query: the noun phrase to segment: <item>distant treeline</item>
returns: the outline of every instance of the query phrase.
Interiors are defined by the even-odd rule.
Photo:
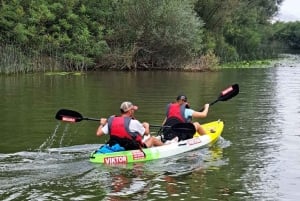
[[[247,60],[267,59],[276,57],[281,50],[299,49],[300,39],[300,22],[291,23],[271,22],[283,0],[150,0],[37,0],[33,1],[1,0],[0,5],[0,73],[10,73],[48,71],[79,71],[105,69],[130,70],[142,69],[147,70],[157,69],[202,70],[214,68],[220,63]]]

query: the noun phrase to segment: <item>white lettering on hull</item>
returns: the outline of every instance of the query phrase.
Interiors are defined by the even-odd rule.
[[[133,159],[134,160],[138,160],[146,158],[145,157],[144,153],[142,151],[138,150],[136,151],[132,151]]]
[[[117,156],[113,157],[105,157],[104,160],[104,164],[126,164],[127,162],[127,157],[125,156]]]
[[[201,143],[201,141],[199,137],[197,138],[193,138],[187,141],[187,144],[189,145],[198,144],[196,143]]]

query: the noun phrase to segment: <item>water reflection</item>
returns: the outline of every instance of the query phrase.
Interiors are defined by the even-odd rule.
[[[0,190],[2,200],[8,200],[12,198],[20,200],[25,199],[70,199],[83,200],[90,199],[119,200],[136,200],[151,199],[158,200],[162,198],[167,198],[171,196],[180,197],[185,197],[187,193],[180,190],[183,186],[190,188],[191,182],[198,181],[203,188],[205,183],[203,180],[207,171],[213,170],[229,163],[223,156],[222,151],[224,147],[229,145],[223,138],[215,147],[195,151],[172,158],[143,163],[128,164],[123,166],[108,166],[100,164],[91,164],[86,161],[87,155],[100,145],[81,145],[68,147],[50,148],[44,151],[34,152],[20,152],[12,154],[0,154],[1,173]],[[182,181],[181,177],[190,177],[190,175],[195,175],[184,182]],[[81,186],[80,191],[76,190],[76,186]]]
[[[229,142],[221,138],[214,147],[194,151],[170,158],[157,160],[151,162],[130,164],[124,165],[110,166],[99,164],[95,164],[95,169],[98,173],[100,179],[105,173],[106,180],[100,181],[100,186],[104,186],[107,195],[105,200],[137,200],[150,199],[154,200],[167,199],[171,197],[179,197],[183,198],[188,196],[188,192],[194,191],[191,193],[194,194],[206,186],[205,179],[207,172],[214,171],[223,166],[228,164],[228,159],[223,158],[223,148],[229,146]],[[199,189],[192,188],[196,183],[200,184]],[[187,191],[181,191],[184,187]],[[195,199],[200,197],[194,196]]]
[[[267,69],[267,76],[261,81],[259,86],[248,84],[249,79],[244,81],[248,83],[243,89],[249,93],[239,97],[241,102],[239,108],[248,119],[241,118],[239,122],[239,131],[242,135],[236,135],[235,139],[230,139],[236,142],[234,147],[229,148],[238,152],[242,161],[248,165],[241,165],[241,178],[243,182],[245,190],[244,198],[250,198],[253,200],[294,200],[298,199],[300,195],[297,190],[300,186],[298,173],[300,172],[299,149],[300,138],[298,133],[300,120],[299,122],[300,82],[300,66],[298,63],[298,68],[277,68]],[[255,97],[248,94],[255,90]],[[255,76],[260,76],[257,72]],[[235,169],[239,168],[238,164]]]

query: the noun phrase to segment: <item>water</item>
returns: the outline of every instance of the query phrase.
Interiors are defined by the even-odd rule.
[[[171,200],[276,200],[280,201],[291,200],[298,200],[300,183],[299,134],[300,112],[300,57],[294,56],[278,62],[275,67],[262,69],[228,69],[212,73],[146,72],[127,73],[121,72],[107,72],[89,73],[81,76],[69,75],[50,75],[38,74],[0,77],[1,94],[0,113],[1,138],[0,145],[0,200]],[[62,108],[74,109],[84,116],[96,118],[107,117],[112,114],[118,114],[119,106],[123,100],[131,100],[140,107],[135,116],[142,121],[146,121],[154,125],[160,124],[164,118],[165,106],[180,93],[185,93],[193,109],[201,109],[204,104],[214,101],[222,90],[233,83],[238,83],[240,87],[240,94],[227,102],[218,102],[210,108],[209,115],[203,122],[221,119],[225,122],[224,131],[221,138],[213,147],[194,151],[170,158],[147,162],[115,167],[93,164],[88,161],[89,154],[105,142],[106,138],[97,138],[95,134],[98,122],[84,121],[73,124],[65,124],[54,119],[55,113]]]

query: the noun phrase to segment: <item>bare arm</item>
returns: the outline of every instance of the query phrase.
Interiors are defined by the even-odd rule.
[[[105,126],[108,126],[106,125],[107,123],[107,119],[105,118],[101,118],[100,120],[100,124],[97,130],[96,135],[100,137],[101,136],[104,134],[106,133],[104,133],[102,128]]]
[[[208,112],[209,108],[209,104],[205,104],[204,106],[204,110],[200,112],[196,111],[193,112],[192,117],[195,118],[203,118],[207,117]]]
[[[150,134],[150,130],[149,126],[150,128],[149,123],[145,122],[142,123],[142,124],[145,129],[145,131],[144,135],[146,135]]]

